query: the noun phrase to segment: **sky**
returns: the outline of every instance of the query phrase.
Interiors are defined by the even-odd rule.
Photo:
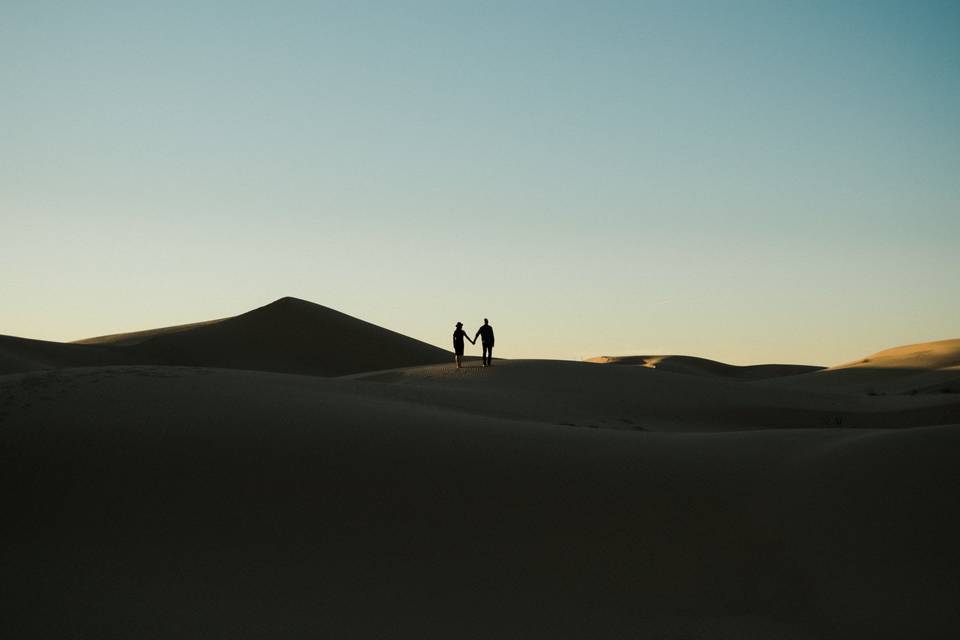
[[[919,1],[489,2],[183,2],[2,0],[0,15],[0,334],[59,341],[235,315],[288,295],[306,299],[446,348],[456,320],[472,331],[488,316],[502,357],[579,359],[602,355],[686,353],[741,364],[772,362],[835,364],[894,346],[960,335],[960,3]]]

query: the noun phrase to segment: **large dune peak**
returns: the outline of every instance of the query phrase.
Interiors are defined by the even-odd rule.
[[[312,302],[288,296],[239,315],[222,319],[89,338],[70,344],[37,341],[8,337],[0,341],[0,374],[72,366],[94,366],[106,364],[158,364],[240,369],[327,376],[437,363],[450,361],[451,354],[440,348]]]
[[[447,352],[434,346],[348,315],[324,306],[293,297],[283,297],[264,306],[231,318],[180,332],[158,335],[141,344],[141,348],[161,361],[210,367],[218,367],[316,375],[339,375],[366,371],[449,361]]]

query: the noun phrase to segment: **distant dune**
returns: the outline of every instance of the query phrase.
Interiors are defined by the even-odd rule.
[[[826,368],[800,365],[772,364],[737,366],[697,357],[673,355],[606,356],[591,358],[586,362],[636,366],[694,376],[708,376],[756,382],[761,385],[837,394],[880,395],[952,394],[960,392],[960,339],[950,339],[891,348],[852,362]]]
[[[678,355],[640,355],[636,356],[602,356],[588,359],[587,362],[609,364],[638,366],[691,375],[719,376],[747,380],[771,378],[801,374],[820,370],[823,367],[785,364],[768,364],[739,366],[697,357]]]
[[[225,319],[86,339],[67,344],[0,337],[0,374],[75,366],[92,366],[110,364],[145,364],[180,365],[242,369],[329,376],[381,369],[452,361],[452,354],[442,349],[316,304],[288,297],[241,315]]]
[[[960,339],[947,339],[938,341],[900,346],[875,353],[863,359],[832,367],[828,370],[833,371],[856,368],[861,369],[893,368],[898,369],[925,369],[929,370],[960,369]]]
[[[902,346],[882,351],[859,360],[832,367],[816,373],[783,379],[775,383],[802,389],[841,393],[877,395],[960,394],[960,339],[945,340]]]

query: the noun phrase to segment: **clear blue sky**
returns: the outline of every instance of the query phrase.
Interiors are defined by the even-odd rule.
[[[775,361],[834,363],[898,344],[960,336],[960,2],[954,2],[179,2],[6,0],[0,14],[0,333],[58,340],[234,315],[288,294],[305,298],[445,347],[457,319],[473,330],[485,315],[497,327],[499,356],[568,358],[635,353],[688,353],[740,363]]]

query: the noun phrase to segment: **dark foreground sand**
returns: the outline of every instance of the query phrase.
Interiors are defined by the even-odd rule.
[[[523,360],[461,370],[432,365],[335,378],[201,367],[114,364],[0,375],[0,489],[4,513],[0,549],[0,636],[7,638],[953,638],[960,632],[960,518],[960,398],[950,393],[869,396],[842,385],[834,390],[776,380],[733,380],[640,367]],[[951,381],[950,363],[936,369],[943,385]]]

